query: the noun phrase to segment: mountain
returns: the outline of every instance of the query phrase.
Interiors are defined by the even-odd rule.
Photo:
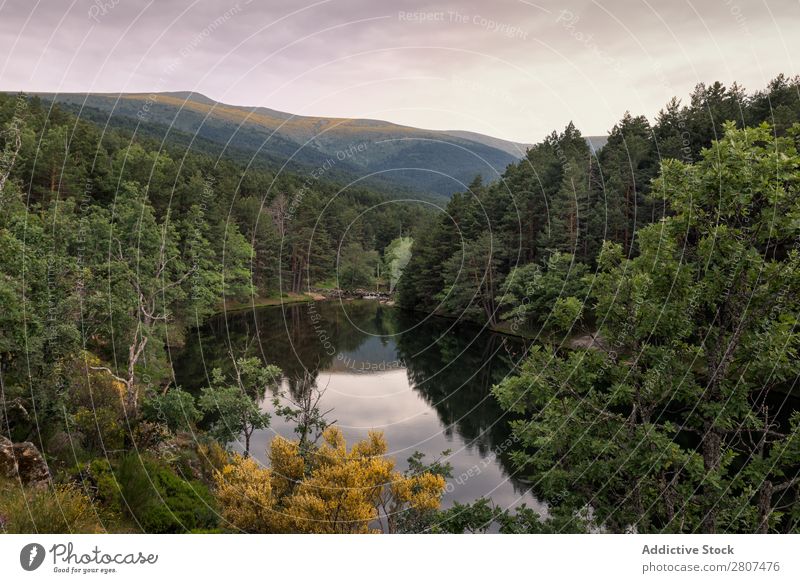
[[[136,93],[122,94],[36,94],[42,99],[56,102],[83,118],[99,123],[134,130],[151,138],[182,142],[210,153],[226,155],[264,165],[308,174],[312,179],[323,176],[347,183],[355,181],[398,196],[405,194],[424,195],[441,200],[458,191],[463,191],[478,173],[488,182],[495,180],[507,166],[523,157],[527,146],[471,132],[425,130],[378,120],[300,116],[267,108],[226,105],[194,92],[171,92],[151,94]]]
[[[532,144],[513,142],[469,131],[453,130],[443,132],[449,135],[460,138],[471,140],[506,152],[518,159],[524,158],[527,149],[534,145]]]

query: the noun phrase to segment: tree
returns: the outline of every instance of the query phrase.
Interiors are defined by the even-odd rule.
[[[270,415],[261,411],[260,407],[266,396],[267,389],[276,387],[280,379],[281,370],[273,365],[263,366],[258,358],[252,358],[241,358],[234,361],[234,374],[232,378],[225,375],[221,369],[213,369],[212,374],[211,385],[203,389],[199,402],[200,408],[207,415],[211,415],[216,417],[211,426],[211,433],[219,442],[228,443],[243,435],[245,442],[244,457],[249,456],[251,438],[254,432],[269,427]]]
[[[409,237],[399,237],[391,241],[384,251],[384,257],[385,271],[389,277],[389,292],[394,291],[404,272],[411,258],[413,242],[413,238]]]
[[[282,238],[282,257],[285,271],[284,282],[288,290],[297,293],[303,292],[305,287],[313,284],[330,275],[330,270],[334,263],[335,255],[331,248],[331,239],[323,222],[319,220],[318,212],[324,205],[319,194],[312,190],[297,196],[287,216],[283,218],[282,228],[286,234]]]
[[[27,110],[27,101],[23,95],[19,95],[15,103],[16,105],[13,117],[0,133],[3,139],[3,148],[0,154],[0,194],[4,191],[6,183],[11,175],[22,147],[22,140],[23,130],[25,123],[25,114]]]
[[[436,297],[447,312],[472,319],[482,318],[491,324],[496,323],[497,311],[495,300],[499,279],[498,272],[499,260],[496,255],[491,236],[488,232],[475,240],[464,242],[463,252],[457,252],[443,264],[444,288]]]
[[[294,426],[294,431],[299,437],[299,452],[308,467],[311,463],[311,457],[324,431],[336,421],[330,422],[326,417],[332,410],[322,411],[319,406],[326,390],[317,387],[315,377],[311,372],[304,370],[302,375],[287,393],[276,391],[273,400],[273,404],[276,415],[284,418]]]
[[[194,429],[196,423],[201,419],[202,415],[195,405],[194,397],[189,393],[180,389],[180,387],[175,387],[163,393],[154,394],[145,400],[143,404],[143,414],[145,418],[166,425],[170,431],[189,431]]]
[[[162,350],[166,324],[172,320],[177,305],[186,298],[186,292],[183,286],[198,266],[185,265],[178,247],[178,238],[175,225],[167,219],[158,224],[153,207],[135,184],[127,183],[122,187],[112,215],[99,211],[91,217],[92,223],[89,227],[93,241],[92,269],[106,278],[93,278],[89,283],[93,286],[88,304],[91,319],[101,324],[108,336],[113,337],[123,350],[119,356],[124,363],[124,373],[116,374],[108,367],[101,367],[126,386],[125,404],[129,415],[137,416],[140,390],[136,377],[139,363],[143,359],[150,339],[154,337],[162,342],[149,345],[153,363],[163,362],[157,357]]]
[[[349,242],[341,247],[337,260],[338,266],[337,280],[339,288],[348,289],[353,289],[357,287],[367,287],[374,283],[376,276],[376,269],[379,263],[379,254],[374,250],[366,251],[358,242]]]
[[[269,207],[265,207],[263,202],[258,196],[243,198],[237,202],[236,209],[238,220],[243,226],[243,234],[249,242],[253,249],[253,256],[251,266],[253,281],[261,295],[267,295],[277,289],[280,272],[280,249],[281,239],[285,234],[285,217],[288,210],[288,203],[283,195],[277,195]]]
[[[443,272],[445,263],[453,259],[455,253],[460,252],[463,244],[480,235],[475,222],[473,205],[475,199],[471,191],[466,193],[457,193],[452,196],[443,215],[429,218],[420,227],[414,241],[412,256],[404,272],[405,275],[399,287],[398,298],[400,305],[408,309],[427,311],[438,308],[442,292],[446,285]],[[470,187],[480,192],[483,188],[478,181],[474,181]],[[453,285],[451,280],[447,285]]]
[[[498,301],[502,311],[501,320],[519,321],[529,326],[540,326],[555,330],[568,330],[574,320],[565,328],[563,318],[554,318],[556,307],[560,305],[562,312],[567,301],[573,306],[572,312],[578,316],[574,307],[576,303],[582,306],[589,296],[588,266],[577,262],[572,254],[554,252],[547,260],[545,266],[532,263],[513,269],[504,281]]]
[[[630,253],[636,230],[640,227],[659,218],[655,213],[656,201],[647,198],[650,188],[650,183],[657,170],[656,161],[657,153],[653,139],[653,132],[645,116],[631,116],[628,112],[612,129],[608,141],[599,154],[599,163],[604,176],[600,198],[602,206],[593,213],[595,220],[601,217],[605,219],[605,238],[622,244],[625,252]],[[598,233],[601,241],[604,233]]]
[[[513,455],[514,463],[531,477],[537,490],[553,503],[553,512],[612,531],[667,532],[746,532],[797,529],[797,515],[783,513],[798,493],[798,449],[800,415],[788,415],[777,392],[789,390],[800,374],[798,319],[800,312],[800,254],[797,249],[797,218],[800,214],[800,158],[795,147],[800,128],[795,127],[786,138],[776,138],[768,126],[739,130],[727,123],[724,137],[706,150],[695,165],[668,160],[652,189],[665,197],[676,214],[640,230],[640,256],[626,260],[620,244],[606,243],[598,260],[599,270],[593,289],[596,316],[609,350],[552,351],[537,346],[517,377],[502,382],[493,389],[503,408],[526,417],[511,424],[520,447]]]

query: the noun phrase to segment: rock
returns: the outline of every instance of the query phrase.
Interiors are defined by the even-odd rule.
[[[0,475],[7,478],[15,478],[17,474],[16,465],[13,456],[13,443],[8,439],[0,435]]]
[[[48,484],[50,478],[49,468],[43,457],[34,444],[30,442],[14,443],[4,437],[0,436],[0,471],[6,478],[15,479],[20,479],[22,483],[36,486]]]
[[[572,338],[569,343],[569,347],[573,349],[581,349],[600,350],[608,352],[608,345],[605,339],[598,333],[592,333]]]

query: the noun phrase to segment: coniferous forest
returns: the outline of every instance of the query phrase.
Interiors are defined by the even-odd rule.
[[[800,374],[800,79],[781,75],[756,92],[712,82],[698,85],[687,99],[671,99],[653,120],[626,111],[597,148],[571,123],[533,144],[501,173],[478,167],[470,184],[438,207],[429,197],[363,183],[319,169],[260,164],[163,134],[161,139],[122,124],[115,128],[42,95],[0,94],[0,531],[12,533],[149,532],[453,533],[472,532],[535,533],[800,533],[800,418],[797,381]],[[506,505],[487,496],[447,499],[457,473],[448,452],[412,452],[398,460],[386,434],[367,430],[354,442],[325,404],[320,360],[300,371],[267,356],[270,334],[293,336],[297,321],[263,330],[254,316],[239,341],[219,317],[302,303],[313,343],[326,353],[332,331],[318,329],[314,305],[366,298],[388,310],[375,337],[396,334],[405,318],[432,318],[522,342],[504,374],[485,373],[481,402],[497,410],[503,470],[519,481],[538,504]],[[190,380],[182,354],[210,329],[225,340],[203,352],[201,374]],[[431,398],[443,380],[416,363],[414,383],[437,405],[451,397]],[[336,319],[337,348],[327,355],[354,353],[360,346]],[[439,407],[442,425],[479,443],[455,414]],[[443,346],[442,362],[458,359],[458,350]],[[268,432],[277,426],[291,428],[287,436]],[[299,334],[290,350],[303,352]]]

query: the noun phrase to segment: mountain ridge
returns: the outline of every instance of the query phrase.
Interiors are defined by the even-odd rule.
[[[278,168],[289,167],[296,172],[318,172],[322,166],[334,166],[340,182],[358,181],[384,191],[411,192],[435,199],[446,199],[455,192],[462,191],[479,174],[486,181],[493,181],[503,173],[506,167],[524,157],[530,144],[517,143],[470,131],[425,129],[369,118],[341,118],[297,115],[264,107],[225,104],[191,90],[147,93],[32,93],[42,99],[56,102],[76,113],[116,127],[123,126],[137,130],[146,124],[149,136],[166,140],[170,134],[180,132],[202,140],[207,148],[216,145],[220,155],[236,151],[239,157],[251,156],[251,161]]]

